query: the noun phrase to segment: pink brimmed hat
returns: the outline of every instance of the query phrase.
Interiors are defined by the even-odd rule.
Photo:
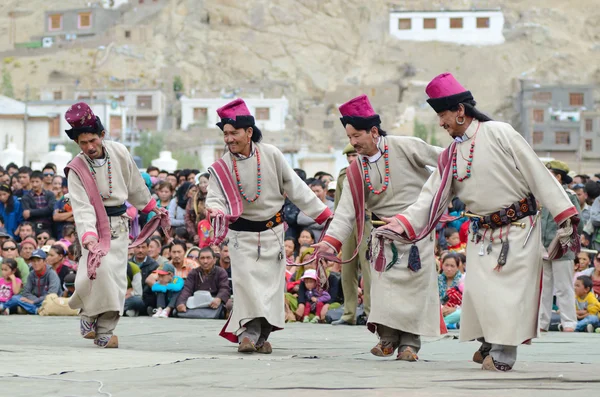
[[[80,102],[71,106],[65,113],[65,119],[72,128],[65,131],[71,140],[75,140],[82,133],[96,133],[100,134],[104,129],[104,128],[100,120],[93,112],[89,105],[84,102]]]
[[[429,98],[427,101],[437,114],[455,107],[459,104],[466,101],[471,101],[474,99],[470,91],[466,90],[450,73],[442,73],[434,78],[427,86],[425,91]]]
[[[217,113],[221,120],[216,124],[222,131],[226,124],[231,124],[235,129],[253,127],[252,141],[258,142],[262,136],[261,131],[256,127],[254,118],[250,112],[243,99],[238,98],[217,109]]]
[[[363,94],[345,103],[338,108],[342,116],[340,119],[345,128],[348,123],[358,130],[368,130],[375,126],[379,126],[381,123],[380,117],[375,112],[367,96]]]

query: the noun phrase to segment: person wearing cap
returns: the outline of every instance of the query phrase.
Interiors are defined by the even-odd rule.
[[[353,257],[358,239],[356,235],[357,231],[355,224],[351,236],[346,240],[342,246],[342,261],[346,262],[341,273],[341,281],[344,298],[344,312],[340,319],[332,322],[332,325],[354,325],[357,321],[356,313],[358,304],[359,272],[366,286],[371,286],[371,271],[369,262],[367,259],[368,240],[372,230],[371,219],[371,215],[369,211],[365,211],[365,225],[361,244],[358,255]],[[336,197],[334,203],[334,210],[337,209],[343,190],[343,186],[347,176],[347,167],[341,170],[337,180],[336,191]],[[349,142],[342,152],[346,157],[349,165],[360,156]],[[370,292],[370,288],[365,288],[363,292],[363,307],[365,319],[369,316],[371,304]]]
[[[285,321],[284,299],[286,262],[284,244],[284,230],[282,210],[286,196],[304,212],[319,224],[325,223],[331,217],[331,211],[294,172],[279,149],[272,145],[261,143],[262,135],[243,99],[237,99],[216,110],[221,120],[217,124],[223,132],[227,151],[222,158],[209,168],[210,177],[206,207],[213,220],[216,245],[228,236],[232,266],[233,286],[235,293],[235,306],[225,326],[220,335],[232,342],[239,343],[238,351],[245,353],[272,353],[272,348],[267,339],[272,331],[283,329]]]
[[[473,95],[460,84],[449,72],[434,78],[426,88],[429,103],[438,116],[440,124],[455,141],[440,156],[438,166],[424,187],[415,203],[394,217],[385,219],[389,224],[379,231],[379,236],[405,242],[415,242],[425,237],[433,230],[455,195],[465,204],[470,221],[470,234],[467,245],[468,271],[462,305],[460,335],[460,341],[480,340],[482,345],[472,358],[485,370],[504,371],[511,370],[517,360],[517,346],[539,336],[538,315],[542,267],[542,230],[539,224],[537,200],[547,208],[559,226],[560,238],[556,239],[550,253],[551,259],[557,259],[569,249],[579,250],[579,241],[577,232],[578,212],[560,184],[546,168],[524,138],[507,123],[493,121],[477,109]]]
[[[426,167],[436,165],[441,148],[434,147],[415,137],[388,136],[381,128],[381,119],[374,111],[366,95],[361,95],[340,106],[341,120],[349,140],[360,157],[348,167],[340,201],[333,220],[322,242],[316,245],[320,250],[340,252],[345,241],[351,236],[356,225],[358,238],[362,240],[365,217],[365,210],[371,212],[371,221],[376,228],[383,217],[392,216],[404,210],[415,201],[430,172]],[[437,283],[433,237],[422,240],[415,246],[396,244],[376,239],[372,233],[369,251],[372,269],[379,274],[370,276],[370,286],[365,279],[365,290],[370,288],[371,305],[367,325],[370,331],[379,336],[379,342],[371,350],[372,354],[381,357],[392,356],[398,348],[397,360],[416,361],[421,345],[420,336],[439,336],[442,325]],[[410,251],[418,247],[423,257],[422,266],[409,266]],[[398,302],[419,302],[419,305],[406,305]],[[360,253],[360,248],[355,250],[354,255]],[[346,317],[349,322],[353,319]]]
[[[104,140],[106,133],[101,121],[86,103],[80,102],[71,106],[64,115],[72,129],[66,131],[69,138],[79,145],[81,152],[70,162],[65,171],[67,175],[70,199],[75,223],[82,248],[82,253],[78,268],[75,292],[68,302],[72,309],[80,309],[80,330],[83,337],[94,340],[94,344],[100,347],[118,348],[118,339],[113,332],[123,312],[127,283],[126,266],[129,241],[129,220],[126,216],[126,201],[145,214],[154,210],[162,215],[160,219],[168,218],[166,211],[156,208],[156,202],[152,197],[131,155],[125,146],[117,142]]]
[[[158,275],[157,280],[152,287],[152,291],[156,294],[157,307],[156,312],[152,317],[157,318],[168,318],[176,306],[177,299],[184,285],[184,279],[175,275],[175,267],[169,263],[165,263],[158,268],[155,272]]]
[[[60,295],[61,291],[60,280],[58,276],[51,266],[46,263],[46,253],[40,249],[35,249],[31,255],[32,270],[20,294],[12,297],[9,301],[4,304],[4,309],[11,309],[15,307],[20,307],[26,312],[30,314],[37,314],[38,309],[42,304],[45,298],[49,294],[55,294]]]
[[[553,297],[556,296],[556,303],[559,309],[561,321],[560,329],[565,332],[574,332],[577,324],[577,317],[574,303],[575,295],[573,280],[574,276],[574,261],[576,254],[570,250],[558,260],[550,260],[544,257],[543,264],[543,281],[539,320],[540,331],[548,331],[552,315]],[[572,204],[577,208],[578,212],[581,211],[578,198],[567,186],[573,181],[567,164],[561,161],[555,160],[547,162],[546,166],[563,187]],[[546,207],[543,207],[541,215],[542,244],[547,251],[559,227]],[[579,233],[583,232],[584,223],[580,222],[578,230]]]
[[[329,306],[328,303],[331,299],[329,292],[321,288],[318,288],[318,277],[315,269],[307,269],[301,278],[301,283],[305,287],[300,289],[304,291],[304,301],[305,303],[303,315],[303,323],[318,323],[320,319],[323,322]],[[315,314],[311,320],[310,318],[310,313]]]

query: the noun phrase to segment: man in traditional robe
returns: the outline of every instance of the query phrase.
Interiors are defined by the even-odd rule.
[[[359,154],[359,158],[348,167],[341,198],[332,222],[322,242],[316,245],[321,252],[340,252],[343,242],[351,235],[356,223],[358,236],[362,236],[364,224],[365,210],[370,211],[374,226],[384,217],[401,212],[413,204],[431,172],[426,167],[436,165],[438,156],[442,149],[431,146],[418,138],[389,136],[380,127],[381,121],[364,94],[340,106],[341,120],[351,144]],[[391,356],[398,349],[398,360],[416,361],[418,352],[421,346],[420,335],[435,336],[440,334],[440,310],[434,254],[434,235],[417,243],[422,255],[422,266],[408,267],[411,245],[397,244],[371,238],[370,251],[371,263],[376,274],[372,274],[370,287],[371,299],[371,310],[368,320],[368,329],[379,336],[379,342],[370,352],[376,356],[385,357]]]
[[[321,225],[331,217],[331,211],[315,195],[288,164],[282,153],[274,146],[260,142],[262,134],[242,99],[237,99],[217,110],[221,121],[217,125],[222,129],[228,150],[223,157],[209,168],[210,178],[206,206],[213,220],[217,245],[227,234],[232,266],[232,277],[235,300],[233,311],[220,335],[232,342],[238,343],[238,351],[244,353],[258,352],[268,354],[272,352],[272,346],[267,339],[272,331],[283,329],[285,320],[284,301],[286,262],[284,244],[284,230],[282,210],[286,196],[306,214]]]
[[[473,96],[448,72],[433,79],[426,88],[429,103],[439,117],[439,125],[446,129],[455,141],[442,154],[437,168],[424,187],[416,202],[393,218],[385,219],[389,224],[378,231],[378,235],[406,242],[418,241],[433,229],[443,214],[453,196],[458,196],[465,204],[472,223],[466,252],[469,263],[462,305],[460,336],[461,341],[480,340],[482,345],[473,358],[484,370],[505,371],[512,369],[517,357],[517,346],[538,336],[538,315],[542,269],[541,231],[536,200],[549,210],[559,227],[559,238],[550,253],[551,260],[560,257],[569,249],[577,250],[579,246],[578,236],[574,227],[578,223],[577,212],[562,187],[550,173],[521,135],[508,124],[494,121],[477,110]]]
[[[105,131],[100,120],[86,103],[80,102],[68,109],[64,117],[72,128],[65,133],[78,144],[82,152],[75,157],[66,168],[71,203],[78,236],[83,248],[75,283],[75,292],[68,302],[71,308],[80,310],[80,332],[85,339],[93,339],[96,345],[103,348],[118,348],[118,338],[113,332],[123,311],[127,285],[127,259],[129,239],[129,219],[126,215],[125,200],[146,214],[155,209],[156,204],[127,148],[120,143],[104,140]],[[163,210],[159,218],[169,217]]]

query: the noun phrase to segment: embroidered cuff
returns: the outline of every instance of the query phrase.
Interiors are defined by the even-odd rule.
[[[89,238],[93,238],[97,240],[98,242],[98,235],[94,232],[89,231],[85,233],[84,233],[81,239],[82,245],[85,245],[86,241]]]
[[[153,197],[148,203],[141,211],[142,213],[147,214],[149,213],[156,208],[156,201]]]
[[[574,216],[578,215],[578,211],[577,211],[576,207],[572,206],[555,217],[554,220],[558,225],[561,225],[565,220]]]
[[[325,235],[322,240],[322,242],[326,243],[328,245],[336,251],[336,254],[340,252],[342,247],[342,242],[341,242],[333,237],[329,236],[330,235]]]
[[[330,209],[326,207],[324,211],[316,218],[315,217],[315,222],[319,224],[320,225],[322,224],[333,215]]]
[[[410,223],[406,218],[406,217],[400,214],[397,214],[395,218],[399,220],[405,231],[407,235],[410,239],[415,239],[416,237],[416,233],[415,233],[413,228]]]

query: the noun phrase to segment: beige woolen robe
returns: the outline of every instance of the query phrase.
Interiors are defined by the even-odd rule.
[[[390,269],[382,273],[378,273],[371,269],[371,310],[368,320],[371,330],[375,331],[373,325],[380,324],[402,331],[418,335],[436,336],[440,334],[440,303],[438,293],[436,267],[434,256],[434,234],[416,244],[420,252],[422,268],[415,273],[408,268],[408,259],[411,246],[395,242],[398,252],[398,260]],[[380,195],[376,195],[368,190],[365,183],[365,209],[380,217],[391,217],[407,209],[417,198],[430,173],[426,166],[436,167],[441,148],[430,146],[420,139],[411,137],[386,136],[381,139],[379,146],[382,152],[388,144],[390,171],[390,180],[387,190]],[[325,240],[339,250],[342,244],[352,233],[355,223],[355,215],[353,199],[347,178],[346,178],[339,203]],[[371,183],[376,191],[381,189],[385,175],[385,162],[383,154],[377,161],[368,165]],[[386,266],[393,258],[389,240],[385,245]],[[373,263],[378,252],[377,239],[372,240]]]
[[[244,325],[252,319],[263,317],[274,327],[282,329],[285,322],[284,300],[286,263],[284,245],[284,226],[280,225],[260,233],[230,230],[228,234],[234,299],[234,307],[226,328],[225,333],[240,335],[245,329]],[[242,187],[248,198],[253,198],[257,191],[257,159],[255,148],[259,151],[261,164],[262,184],[260,197],[251,204],[242,198],[243,208],[241,218],[253,221],[267,221],[282,209],[286,194],[299,209],[319,223],[326,221],[330,215],[330,211],[297,175],[287,162],[283,155],[275,146],[262,143],[253,143],[253,155],[247,158],[237,160],[238,168]],[[206,207],[228,212],[226,197],[220,186],[215,173],[211,171],[206,202]],[[236,179],[231,153],[227,152],[223,157],[231,173],[235,184]],[[260,243],[260,258],[257,252]]]
[[[87,273],[87,265],[88,251],[83,247],[75,282],[75,292],[69,301],[69,306],[74,309],[82,309],[81,314],[89,317],[93,317],[105,312],[116,311],[122,314],[127,286],[127,259],[129,240],[129,218],[125,215],[109,217],[109,223],[113,237],[110,242],[110,249],[107,255],[102,258],[95,280],[89,280]],[[105,207],[120,206],[127,201],[139,210],[144,212],[155,206],[155,202],[129,152],[125,146],[116,142],[104,141],[104,147],[110,158],[112,177],[112,196],[103,202]],[[96,226],[96,214],[80,179],[75,172],[69,172],[68,177],[69,194],[79,241],[83,242],[88,235],[98,237]],[[101,166],[95,166],[97,185],[100,193],[105,196],[109,194],[108,162]],[[78,156],[84,156],[81,152]]]
[[[526,228],[504,227],[502,238],[509,241],[508,261],[499,272],[495,270],[501,248],[500,229],[494,230],[491,254],[487,254],[487,248],[490,243],[491,231],[487,232],[485,239],[478,244],[471,241],[471,233],[467,245],[467,266],[461,316],[460,340],[467,341],[482,337],[489,343],[515,346],[538,336],[538,311],[540,299],[540,284],[542,269],[541,222],[535,227],[526,246],[522,247],[531,224],[531,219],[525,217]],[[468,210],[479,215],[487,215],[506,207],[532,193],[542,205],[549,209],[559,224],[577,212],[561,186],[545,167],[521,135],[508,124],[494,121],[481,123],[474,119],[465,134],[472,138],[457,145],[457,168],[459,177],[464,176],[472,140],[476,139],[472,168],[472,176],[462,182],[452,179],[452,194],[459,197]],[[441,183],[440,173],[437,169],[424,187],[416,203],[398,216],[411,238],[425,228],[428,221],[430,204]],[[476,138],[472,137],[478,129]]]

